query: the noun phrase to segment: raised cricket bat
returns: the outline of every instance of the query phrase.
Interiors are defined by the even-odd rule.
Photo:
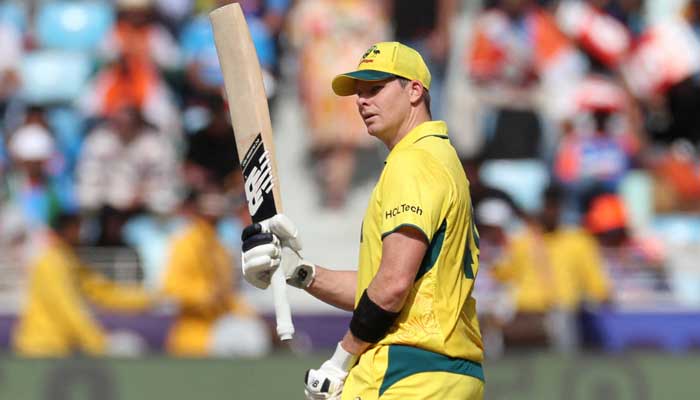
[[[216,9],[210,13],[218,56],[220,63],[239,157],[245,183],[245,193],[252,222],[259,222],[282,212],[282,207],[268,105],[257,55],[244,15],[238,3],[233,3]],[[286,294],[286,284],[283,271],[279,267],[271,279],[278,336],[283,340],[290,340],[294,333],[290,307]]]

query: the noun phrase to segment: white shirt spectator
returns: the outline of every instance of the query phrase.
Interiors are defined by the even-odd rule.
[[[177,158],[172,144],[167,142],[156,132],[147,128],[128,142],[124,142],[116,132],[105,125],[91,133],[86,139],[77,169],[78,185],[78,200],[81,207],[94,210],[106,205],[122,210],[142,205],[151,212],[165,213],[173,211],[179,201],[180,172]]]

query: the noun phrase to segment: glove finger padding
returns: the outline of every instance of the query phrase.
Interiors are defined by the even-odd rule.
[[[270,284],[271,276],[276,270],[280,263],[281,251],[279,240],[272,233],[254,233],[261,228],[254,226],[260,224],[254,224],[246,228],[247,231],[241,236],[245,238],[242,247],[241,263],[243,276],[250,283],[254,286],[263,289],[267,288]]]
[[[259,245],[243,252],[244,261],[247,263],[256,258],[263,256],[267,257],[273,261],[275,265],[278,265],[280,261],[281,251],[279,244],[273,241],[274,242]]]
[[[241,234],[241,241],[243,242],[247,241],[250,237],[258,234],[263,233],[263,228],[261,224],[259,223],[254,223],[245,227]]]
[[[336,350],[331,358],[322,364],[318,370],[312,369],[308,370],[305,376],[305,394],[307,399],[340,399],[343,390],[344,384],[350,370],[357,360],[358,357],[348,352],[338,343]]]
[[[305,394],[307,399],[340,399],[342,392],[344,381],[326,374],[323,371],[311,369],[307,371],[305,378]]]
[[[301,251],[302,247],[301,241],[298,235],[298,230],[292,221],[285,214],[278,214],[260,223],[264,232],[270,232],[277,236],[283,245],[288,246],[297,251]]]

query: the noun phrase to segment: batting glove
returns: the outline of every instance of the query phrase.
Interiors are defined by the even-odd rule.
[[[305,377],[305,395],[307,400],[340,400],[345,380],[351,367],[355,364],[357,357],[349,353],[338,343],[336,350],[332,357],[321,365],[317,370],[313,369],[307,370]]]
[[[244,278],[253,285],[264,290],[269,286],[271,277],[281,263],[288,284],[304,289],[311,283],[315,274],[315,266],[302,258],[300,252],[302,248],[297,229],[291,220],[283,214],[278,214],[259,223],[252,224],[245,228],[242,234],[242,266]]]

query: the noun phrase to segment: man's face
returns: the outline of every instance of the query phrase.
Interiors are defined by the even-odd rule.
[[[357,102],[358,110],[370,134],[386,142],[391,140],[393,135],[397,133],[401,124],[409,113],[411,105],[408,92],[409,84],[404,88],[396,78],[379,81],[357,81]]]

